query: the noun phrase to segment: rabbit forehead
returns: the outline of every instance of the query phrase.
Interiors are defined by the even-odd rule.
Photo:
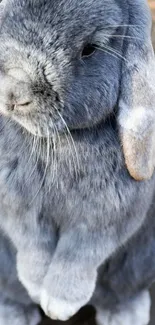
[[[46,23],[50,22],[54,20],[58,20],[63,17],[63,20],[67,21],[67,20],[72,18],[76,19],[78,16],[78,19],[84,17],[88,19],[88,15],[94,19],[94,14],[99,13],[103,15],[107,20],[110,14],[114,13],[117,8],[121,8],[125,5],[127,0],[79,0],[81,1],[73,0],[33,0],[7,0],[9,5],[12,5],[13,12],[19,10],[20,12],[20,16],[27,14],[29,16],[33,15],[33,18],[37,18],[41,19],[46,17]],[[5,0],[5,5],[7,1]]]
[[[34,42],[38,37],[42,38],[46,36],[48,31],[48,36],[55,37],[54,33],[60,35],[58,36],[69,43],[70,37],[73,42],[73,37],[79,36],[83,37],[89,34],[98,28],[103,28],[109,26],[113,26],[120,25],[123,21],[123,15],[120,3],[124,3],[126,0],[79,0],[81,1],[73,0],[25,0],[8,0],[8,4],[6,12],[5,25],[4,23],[1,32],[5,31],[12,36],[16,33],[21,41],[26,39],[26,37]]]

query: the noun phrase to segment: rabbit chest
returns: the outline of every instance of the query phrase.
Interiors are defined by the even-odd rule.
[[[1,131],[0,146],[1,157],[0,162],[0,226],[8,231],[8,229],[22,225],[22,229],[27,229],[31,225],[38,227],[45,224],[52,225],[57,229],[63,229],[69,226],[75,226],[82,222],[86,228],[95,227],[102,229],[116,222],[119,233],[124,226],[124,221],[127,228],[132,219],[135,222],[142,222],[145,217],[151,198],[151,194],[148,200],[147,194],[150,182],[140,183],[133,180],[129,175],[126,169],[123,158],[116,128],[109,123],[104,123],[92,130],[80,130],[73,133],[64,135],[49,141],[42,139],[31,138],[24,132],[13,124],[6,124],[1,120],[3,126]]]

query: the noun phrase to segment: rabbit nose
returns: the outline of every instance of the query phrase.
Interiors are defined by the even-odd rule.
[[[32,99],[32,95],[31,93],[28,85],[24,83],[18,83],[13,87],[14,89],[9,93],[8,98],[8,111],[17,111],[22,110],[24,114],[24,110],[26,112],[28,109],[33,100]]]
[[[26,72],[21,69],[17,68],[14,68],[9,70],[7,75],[10,80],[10,83],[12,80],[12,85],[10,88],[9,101],[8,110],[11,111],[23,110],[23,112],[26,111],[32,102],[31,79],[30,81],[30,79]]]
[[[6,113],[6,114],[10,112],[22,112],[22,114],[25,114],[30,112],[31,108],[31,104],[34,100],[34,97],[32,87],[32,83],[30,79],[26,73],[20,69],[12,69],[7,72],[7,74],[0,73],[0,111]]]

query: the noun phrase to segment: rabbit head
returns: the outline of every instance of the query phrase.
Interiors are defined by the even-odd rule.
[[[2,1],[0,39],[0,113],[5,115],[22,125],[31,133],[42,137],[51,136],[55,130],[63,132],[68,128],[73,129],[91,127],[107,117],[113,110],[118,98],[121,73],[123,36],[126,32],[127,16],[123,7],[127,1],[122,1],[122,6],[114,0],[83,0],[79,2],[75,0],[37,0],[7,0]],[[121,34],[121,38],[116,36]]]
[[[17,122],[33,134],[43,137],[51,136],[56,132],[63,132],[68,128],[73,129],[91,127],[107,117],[113,111],[119,97],[119,130],[127,167],[130,173],[136,180],[148,179],[153,174],[155,159],[154,147],[155,136],[154,115],[155,87],[154,83],[155,63],[151,40],[151,18],[147,0],[94,0],[82,0],[78,2],[74,0],[37,0],[2,0],[0,7],[0,16],[1,20],[0,33],[0,113],[5,115]]]

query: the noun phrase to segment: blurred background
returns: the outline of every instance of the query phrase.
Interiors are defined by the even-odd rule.
[[[88,307],[87,307],[82,310],[74,317],[69,321],[67,322],[61,322],[53,321],[46,319],[40,324],[42,325],[95,325],[95,322],[94,317],[95,313],[93,309]],[[148,0],[151,8],[153,21],[152,34],[152,38],[154,47],[155,49],[155,0]],[[151,291],[152,299],[152,304],[151,321],[149,325],[155,325],[155,286],[153,287]],[[132,325],[136,325],[138,324],[134,324]]]

